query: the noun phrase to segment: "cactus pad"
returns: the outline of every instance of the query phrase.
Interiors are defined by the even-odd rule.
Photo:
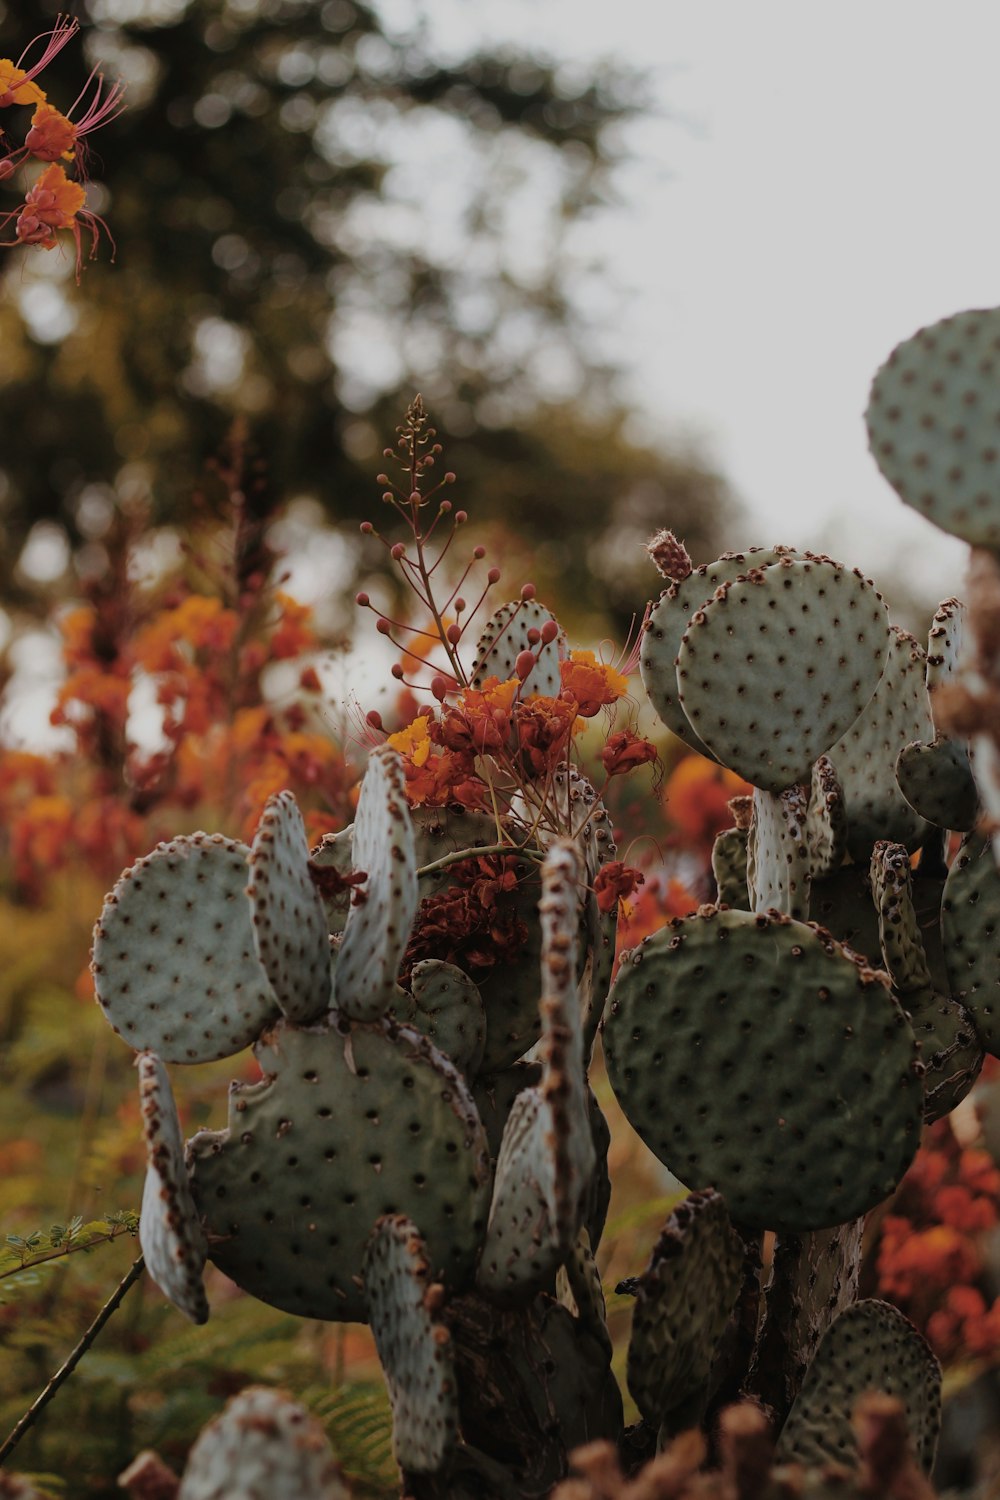
[[[303,821],[293,793],[285,790],[269,799],[259,823],[250,856],[250,882],[247,889],[252,908],[256,951],[283,1012],[291,1020],[304,1025],[319,1019],[330,1006],[332,993],[330,946],[324,909],[308,869],[309,850]]]
[[[895,773],[900,792],[919,817],[939,827],[962,832],[970,832],[978,820],[979,794],[973,775],[967,750],[964,744],[939,736],[929,744],[914,742],[903,746],[896,760]]]
[[[395,999],[398,974],[417,906],[415,837],[405,794],[405,778],[401,758],[384,745],[370,755],[361,790],[351,844],[353,867],[367,874],[367,883],[350,908],[335,968],[335,1000],[340,1013],[355,1020],[372,1021],[385,1014]]]
[[[812,768],[809,802],[806,818],[806,837],[808,845],[811,877],[821,878],[838,870],[843,863],[847,853],[848,828],[844,794],[831,761],[826,755],[819,757]]]
[[[1000,935],[996,915],[1000,898],[1000,876],[990,847],[980,836],[973,836],[965,844],[951,867],[944,889],[941,920],[944,957],[952,994],[972,1016],[976,1030],[987,1052],[1000,1057]]]
[[[136,1050],[150,1049],[169,1062],[196,1063],[227,1057],[247,1047],[278,1012],[275,996],[256,955],[250,911],[246,897],[248,847],[237,841],[198,833],[165,843],[123,873],[107,900],[95,928],[92,969],[97,997],[111,1026]]]
[[[694,749],[714,760],[715,756],[703,743],[681,705],[676,673],[676,660],[682,639],[691,617],[709,601],[719,587],[746,575],[751,569],[761,569],[787,556],[796,556],[792,548],[778,547],[773,549],[751,548],[744,552],[725,552],[716,562],[696,568],[686,577],[671,584],[652,608],[643,637],[640,662],[642,680],[651,704],[667,728]]]
[[[839,1224],[860,1215],[888,1196],[905,1171],[918,1145],[923,1090],[915,1040],[884,975],[874,972],[820,929],[786,918],[706,907],[695,916],[675,920],[623,958],[605,1019],[604,1044],[610,1081],[631,1124],[664,1164],[686,1184],[719,1189],[736,1223],[794,1232]],[[859,1133],[869,1144],[864,1158],[856,1156]]]
[[[349,1500],[350,1495],[321,1426],[303,1407],[282,1392],[264,1387],[247,1387],[229,1402],[223,1413],[203,1430],[191,1450],[176,1500],[259,1500],[295,1496],[310,1500]]]
[[[550,850],[543,867],[543,896],[540,908],[543,931],[541,1081],[516,1097],[507,1120],[497,1160],[495,1188],[479,1272],[479,1285],[498,1297],[519,1297],[536,1290],[550,1278],[575,1242],[583,1219],[595,1160],[584,1066],[582,1028],[576,981],[578,859],[571,845],[561,841]]]
[[[773,909],[800,920],[806,920],[809,914],[810,860],[806,830],[807,801],[803,788],[793,787],[779,794],[755,788],[753,810],[747,845],[747,879],[749,906],[752,911]]]
[[[529,631],[538,631],[555,616],[536,600],[525,601],[519,600],[502,605],[488,621],[481,634],[477,645],[471,681],[474,688],[481,688],[488,678],[495,677],[502,683],[514,678],[517,659],[521,651],[530,650],[537,656],[535,666],[525,679],[522,691],[524,696],[537,695],[556,697],[561,692],[560,659],[565,653],[565,639],[561,634],[548,644],[532,643],[528,638]]]
[[[912,741],[932,738],[933,730],[925,684],[925,654],[915,639],[905,631],[892,626],[888,658],[879,687],[862,715],[828,752],[844,791],[848,822],[848,849],[853,859],[867,864],[874,843],[881,838],[903,843],[912,853],[927,833],[927,825],[905,801],[896,782],[895,767],[900,748]]]
[[[191,1195],[179,1120],[165,1067],[155,1055],[146,1051],[137,1058],[140,1106],[147,1157],[147,1169],[140,1216],[139,1237],[148,1272],[165,1297],[196,1324],[208,1320],[209,1310],[202,1282],[207,1252],[206,1242]]]
[[[819,1467],[833,1462],[854,1469],[859,1454],[851,1420],[857,1399],[867,1391],[878,1391],[899,1397],[905,1404],[913,1451],[926,1473],[932,1468],[940,1424],[940,1366],[923,1337],[893,1305],[868,1298],[854,1304],[837,1318],[824,1336],[783,1429],[778,1448],[779,1459]]]
[[[978,547],[995,548],[1000,544],[1000,482],[998,462],[996,390],[1000,371],[1000,309],[965,311],[922,329],[898,346],[875,376],[866,417],[871,451],[882,473],[905,502],[942,529]]]
[[[231,1088],[228,1130],[199,1132],[188,1145],[193,1195],[209,1237],[211,1258],[235,1281],[262,1300],[299,1315],[336,1320],[362,1320],[366,1314],[359,1281],[365,1245],[375,1221],[386,1214],[406,1213],[425,1237],[434,1275],[455,1286],[470,1276],[486,1219],[491,1174],[485,1136],[467,1088],[452,1064],[415,1031],[388,1021],[342,1028],[330,1022],[301,1030],[280,1021],[255,1048],[264,1081]]]
[[[747,871],[748,859],[748,830],[732,828],[720,832],[715,839],[711,857],[713,874],[716,884],[716,904],[747,910],[749,906]]]
[[[731,1224],[722,1198],[713,1190],[693,1193],[675,1208],[654,1247],[648,1267],[637,1280],[627,1371],[628,1387],[643,1417],[658,1425],[670,1411],[698,1395],[707,1384],[716,1351],[741,1290],[743,1269],[743,1243]]]
[[[458,1435],[458,1409],[451,1333],[439,1315],[445,1288],[433,1281],[423,1242],[414,1224],[403,1215],[382,1217],[375,1226],[365,1252],[363,1275],[368,1316],[388,1387],[393,1413],[393,1450],[402,1470],[419,1473],[434,1473],[441,1468]]]
[[[684,712],[717,759],[754,784],[777,793],[794,784],[809,780],[813,760],[825,752],[855,723],[874,693],[885,663],[889,628],[885,603],[863,575],[827,559],[787,559],[725,585],[691,618],[677,654],[677,684]]]
[[[424,960],[414,966],[411,977],[412,994],[415,1005],[408,1022],[432,1041],[436,1048],[447,1056],[464,1075],[471,1078],[477,1072],[482,1059],[486,1037],[486,1018],[478,988],[464,972],[453,965],[439,960]]]

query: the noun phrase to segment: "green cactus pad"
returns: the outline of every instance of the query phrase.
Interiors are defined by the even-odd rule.
[[[600,1271],[595,1260],[588,1231],[583,1227],[563,1266],[559,1268],[556,1280],[556,1299],[568,1309],[605,1349],[609,1359],[614,1352],[607,1325],[607,1313]]]
[[[731,1224],[722,1198],[713,1190],[691,1194],[674,1209],[654,1247],[648,1267],[637,1280],[627,1367],[628,1387],[644,1419],[659,1425],[670,1411],[694,1398],[707,1385],[716,1351],[741,1291],[743,1267],[743,1243]]]
[[[879,687],[862,715],[828,752],[844,791],[848,822],[848,848],[852,858],[866,865],[876,840],[887,839],[905,844],[912,853],[929,831],[926,823],[906,802],[896,782],[895,767],[900,748],[912,741],[931,739],[933,731],[925,685],[925,654],[914,637],[897,627],[892,627],[888,657]]]
[[[997,442],[997,385],[1000,372],[1000,309],[966,311],[924,328],[898,346],[874,377],[866,418],[871,451],[883,475],[906,503],[943,530],[977,546],[996,548],[1000,543],[1000,453]]]
[[[254,1049],[265,1080],[231,1088],[228,1130],[199,1132],[189,1144],[192,1192],[209,1238],[211,1259],[234,1281],[265,1302],[303,1316],[346,1321],[364,1319],[365,1309],[359,1281],[365,1244],[376,1220],[386,1214],[406,1213],[424,1236],[434,1274],[453,1286],[470,1278],[488,1213],[490,1170],[484,1132],[464,1083],[453,1065],[415,1031],[388,1021],[340,1028],[331,1021],[301,1030],[280,1021]]]
[[[951,680],[957,674],[963,654],[965,630],[965,605],[959,600],[953,597],[942,602],[937,608],[929,629],[926,664],[926,683],[929,694],[933,695],[936,688]]]
[[[873,851],[870,876],[875,906],[878,913],[883,960],[921,1048],[925,1087],[924,1118],[929,1124],[951,1112],[971,1090],[982,1069],[983,1051],[970,1016],[961,1004],[940,991],[925,944],[925,936],[939,974],[941,969],[937,922],[941,895],[928,913],[918,914],[914,898],[914,880],[905,847],[880,841]],[[931,898],[940,888],[936,880],[928,891],[920,887],[920,897]]]
[[[335,968],[335,1000],[340,1013],[358,1021],[374,1021],[386,1013],[395,999],[398,973],[418,903],[414,830],[405,794],[405,779],[401,757],[384,745],[371,754],[362,785],[352,837],[352,860],[354,868],[365,871],[368,877],[362,894],[351,903]]]
[[[543,867],[543,895],[540,907],[543,937],[541,1010],[543,1033],[539,1050],[542,1073],[540,1084],[517,1095],[507,1120],[497,1160],[495,1185],[478,1277],[482,1289],[504,1299],[527,1296],[546,1283],[574,1244],[582,1222],[595,1163],[576,976],[577,919],[580,870],[577,854],[569,842],[559,842],[550,850]]]
[[[256,951],[283,1012],[291,1020],[304,1025],[319,1019],[330,1007],[332,993],[330,946],[324,909],[308,870],[309,849],[303,821],[293,793],[285,790],[269,799],[259,823],[250,855],[250,882],[247,889],[252,908]]]
[[[928,744],[916,742],[905,745],[899,752],[895,766],[896,779],[902,796],[919,817],[939,827],[967,833],[975,827],[979,812],[979,795],[965,744],[939,736]]]
[[[475,1076],[482,1059],[486,1037],[486,1018],[478,988],[464,972],[453,965],[439,960],[424,960],[414,966],[411,977],[412,994],[415,1005],[408,1022],[430,1039],[438,1050],[445,1054],[466,1077]]]
[[[276,1500],[280,1497],[297,1497],[306,1500],[350,1500],[350,1495],[321,1426],[303,1407],[281,1391],[265,1387],[248,1387],[231,1400],[221,1415],[203,1429],[190,1452],[176,1500]]]
[[[858,1447],[851,1420],[856,1402],[866,1391],[877,1391],[898,1397],[905,1405],[914,1453],[926,1473],[932,1468],[940,1425],[941,1383],[940,1366],[923,1337],[895,1306],[868,1298],[854,1304],[837,1318],[824,1336],[780,1436],[777,1455],[780,1460],[818,1468],[834,1462],[851,1470],[857,1467]]]
[[[694,749],[714,760],[715,756],[703,743],[681,705],[676,674],[676,660],[683,636],[693,615],[709,601],[719,587],[744,576],[752,569],[759,569],[796,554],[792,548],[778,547],[771,549],[751,548],[743,552],[724,553],[716,562],[696,568],[684,579],[673,582],[651,609],[642,642],[640,668],[643,683],[652,706],[667,728]]]
[[[440,1315],[445,1289],[433,1280],[425,1246],[415,1225],[402,1214],[379,1219],[365,1251],[363,1274],[368,1316],[388,1388],[393,1414],[393,1451],[402,1470],[417,1473],[435,1473],[442,1467],[458,1436],[458,1408],[451,1334]]]
[[[207,1253],[206,1241],[193,1203],[184,1156],[182,1133],[168,1077],[160,1059],[148,1051],[137,1056],[140,1107],[147,1158],[147,1169],[140,1215],[139,1236],[147,1270],[164,1296],[197,1325],[208,1320],[209,1310],[202,1281]]]
[[[565,639],[562,633],[546,646],[528,640],[529,631],[538,631],[554,617],[547,608],[535,600],[525,601],[520,600],[507,603],[498,609],[484,627],[477,645],[471,681],[474,688],[481,688],[488,678],[495,677],[502,683],[514,677],[517,658],[522,651],[531,650],[536,654],[536,665],[524,680],[522,691],[523,696],[538,695],[556,697],[561,691],[560,660],[565,654]]]
[[[809,851],[810,871],[812,878],[822,878],[838,870],[847,856],[848,826],[844,794],[832,762],[826,755],[818,757],[812,768],[809,802],[806,818],[806,838]]]
[[[803,788],[793,787],[779,794],[756,788],[753,799],[753,810],[747,845],[747,879],[749,906],[752,911],[773,909],[800,920],[806,920],[809,914],[810,860],[806,828],[807,800]]]
[[[584,942],[579,990],[583,1025],[585,1058],[589,1062],[613,974],[616,949],[618,906],[606,913],[600,910],[593,887],[600,870],[616,857],[617,852],[610,815],[590,781],[572,765],[563,764],[553,773],[549,804],[555,804],[555,822],[566,820],[576,841],[585,872],[579,891]]]
[[[944,889],[941,917],[942,942],[951,995],[970,1013],[980,1039],[989,1055],[1000,1056],[1000,928],[996,916],[1000,899],[1000,877],[990,843],[975,835],[968,839],[951,867]]]
[[[879,966],[881,953],[877,913],[872,900],[868,870],[862,866],[848,863],[821,879],[813,879],[810,894],[810,920],[829,931],[838,941],[869,960],[873,967]]]
[[[732,828],[723,831],[716,836],[711,858],[713,874],[716,884],[716,904],[740,909],[749,909],[748,881],[747,877],[748,861],[748,830]]]
[[[677,653],[677,684],[683,711],[718,760],[757,786],[777,793],[796,783],[809,781],[813,760],[830,749],[862,713],[877,687],[886,657],[889,627],[885,603],[862,574],[825,559],[785,560],[724,585],[691,619]]]
[[[227,1057],[247,1047],[278,1012],[276,999],[255,952],[252,921],[246,895],[248,846],[221,836],[197,833],[162,844],[124,873],[107,899],[95,928],[92,970],[97,997],[111,1026],[136,1050],[150,1049],[169,1062],[196,1063]]]
[[[847,1222],[880,1202],[893,1190],[912,1159],[919,1140],[922,1085],[914,1037],[884,975],[874,972],[820,929],[786,918],[706,907],[694,916],[675,920],[623,958],[605,1019],[604,1047],[610,1081],[630,1122],[659,1159],[683,1182],[722,1191],[734,1221],[748,1226],[794,1232]],[[868,1146],[859,1160],[855,1142],[863,1136]]]

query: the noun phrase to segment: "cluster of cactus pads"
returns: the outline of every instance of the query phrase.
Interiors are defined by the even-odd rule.
[[[880,1392],[874,1424],[926,1472],[933,1460],[940,1408],[939,1369],[921,1337],[891,1305],[857,1298],[863,1217],[891,1194],[917,1151],[922,1126],[956,1107],[975,1083],[986,1050],[1000,1056],[1000,607],[1000,310],[956,316],[902,344],[876,377],[868,416],[873,455],[903,499],[974,546],[968,608],[950,598],[935,614],[927,649],[893,623],[881,594],[856,569],[786,547],[733,553],[694,569],[677,545],[656,548],[670,583],[647,617],[640,671],[652,706],[672,733],[754,785],[714,850],[718,902],[673,921],[614,964],[615,917],[599,910],[592,885],[615,850],[606,813],[592,787],[569,765],[504,826],[474,811],[409,809],[400,757],[385,745],[371,754],[353,827],[311,851],[292,795],[271,799],[252,845],[199,834],[165,843],[122,875],[97,925],[93,964],[98,998],[113,1028],[136,1050],[149,1166],[140,1227],[147,1268],[164,1294],[197,1323],[209,1316],[202,1276],[208,1259],[254,1297],[305,1317],[370,1322],[392,1399],[395,1452],[409,1493],[429,1497],[543,1497],[566,1475],[571,1451],[592,1442],[590,1477],[567,1481],[565,1495],[631,1494],[625,1474],[647,1460],[670,1467],[678,1433],[721,1430],[721,1455],[740,1471],[725,1493],[763,1493],[772,1481],[761,1443],[806,1472],[876,1463],[852,1422],[859,1397]],[[587,1079],[598,1027],[610,1082],[633,1128],[690,1193],[672,1213],[645,1268],[621,1287],[635,1298],[626,1380],[642,1419],[625,1433],[596,1259],[608,1200],[608,1131]],[[419,903],[449,880],[448,857],[496,845],[499,833],[522,856],[516,902],[531,934],[518,959],[482,983],[439,957],[400,970]],[[230,1087],[228,1127],[183,1142],[165,1065],[217,1060],[252,1045],[263,1080]],[[534,645],[534,692],[557,693],[561,633],[538,645],[541,608],[509,605],[484,633],[475,681],[506,676]],[[233,1438],[235,1415],[201,1438],[181,1495],[219,1495],[218,1466],[294,1464],[302,1436],[269,1409],[271,1436],[291,1432],[285,1459]],[[336,1471],[313,1451],[295,1494],[341,1495]],[[292,1493],[272,1482],[230,1476],[225,1494]],[[753,1416],[717,1418],[740,1395],[756,1401]],[[766,1231],[775,1234],[766,1285],[761,1253]],[[355,891],[345,917],[333,890]]]

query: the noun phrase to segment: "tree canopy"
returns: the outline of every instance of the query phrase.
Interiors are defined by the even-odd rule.
[[[150,495],[155,515],[177,515],[234,416],[248,419],[277,495],[315,494],[334,516],[364,515],[379,454],[413,390],[422,389],[455,461],[476,474],[499,454],[523,502],[514,509],[572,510],[573,530],[591,539],[605,530],[617,494],[596,496],[571,455],[573,434],[603,433],[602,487],[616,450],[631,470],[638,453],[625,437],[613,375],[595,355],[574,283],[587,273],[562,254],[563,243],[612,188],[616,129],[643,107],[642,80],[606,66],[584,75],[523,49],[451,56],[418,13],[404,26],[366,0],[85,0],[79,8],[89,62],[127,81],[128,109],[92,143],[89,204],[107,219],[117,247],[113,267],[105,245],[74,288],[70,256],[7,251],[2,270],[0,394],[9,441],[0,460],[0,517],[10,561],[35,520],[54,517],[74,536],[79,498],[93,482]],[[709,531],[722,488],[694,463],[662,465],[651,452],[639,459],[697,531]],[[51,0],[0,0],[4,45],[13,57],[58,10]],[[72,100],[86,73],[78,46],[71,46],[45,72],[49,94]]]

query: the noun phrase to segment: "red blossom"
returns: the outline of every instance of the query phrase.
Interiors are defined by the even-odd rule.
[[[643,873],[634,867],[627,866],[621,861],[611,861],[602,867],[594,880],[594,890],[600,911],[607,913],[614,911],[620,898],[627,898],[646,881]]]
[[[657,758],[657,751],[653,744],[630,729],[623,729],[611,735],[601,753],[600,759],[608,776],[624,774],[638,766],[654,762]]]

